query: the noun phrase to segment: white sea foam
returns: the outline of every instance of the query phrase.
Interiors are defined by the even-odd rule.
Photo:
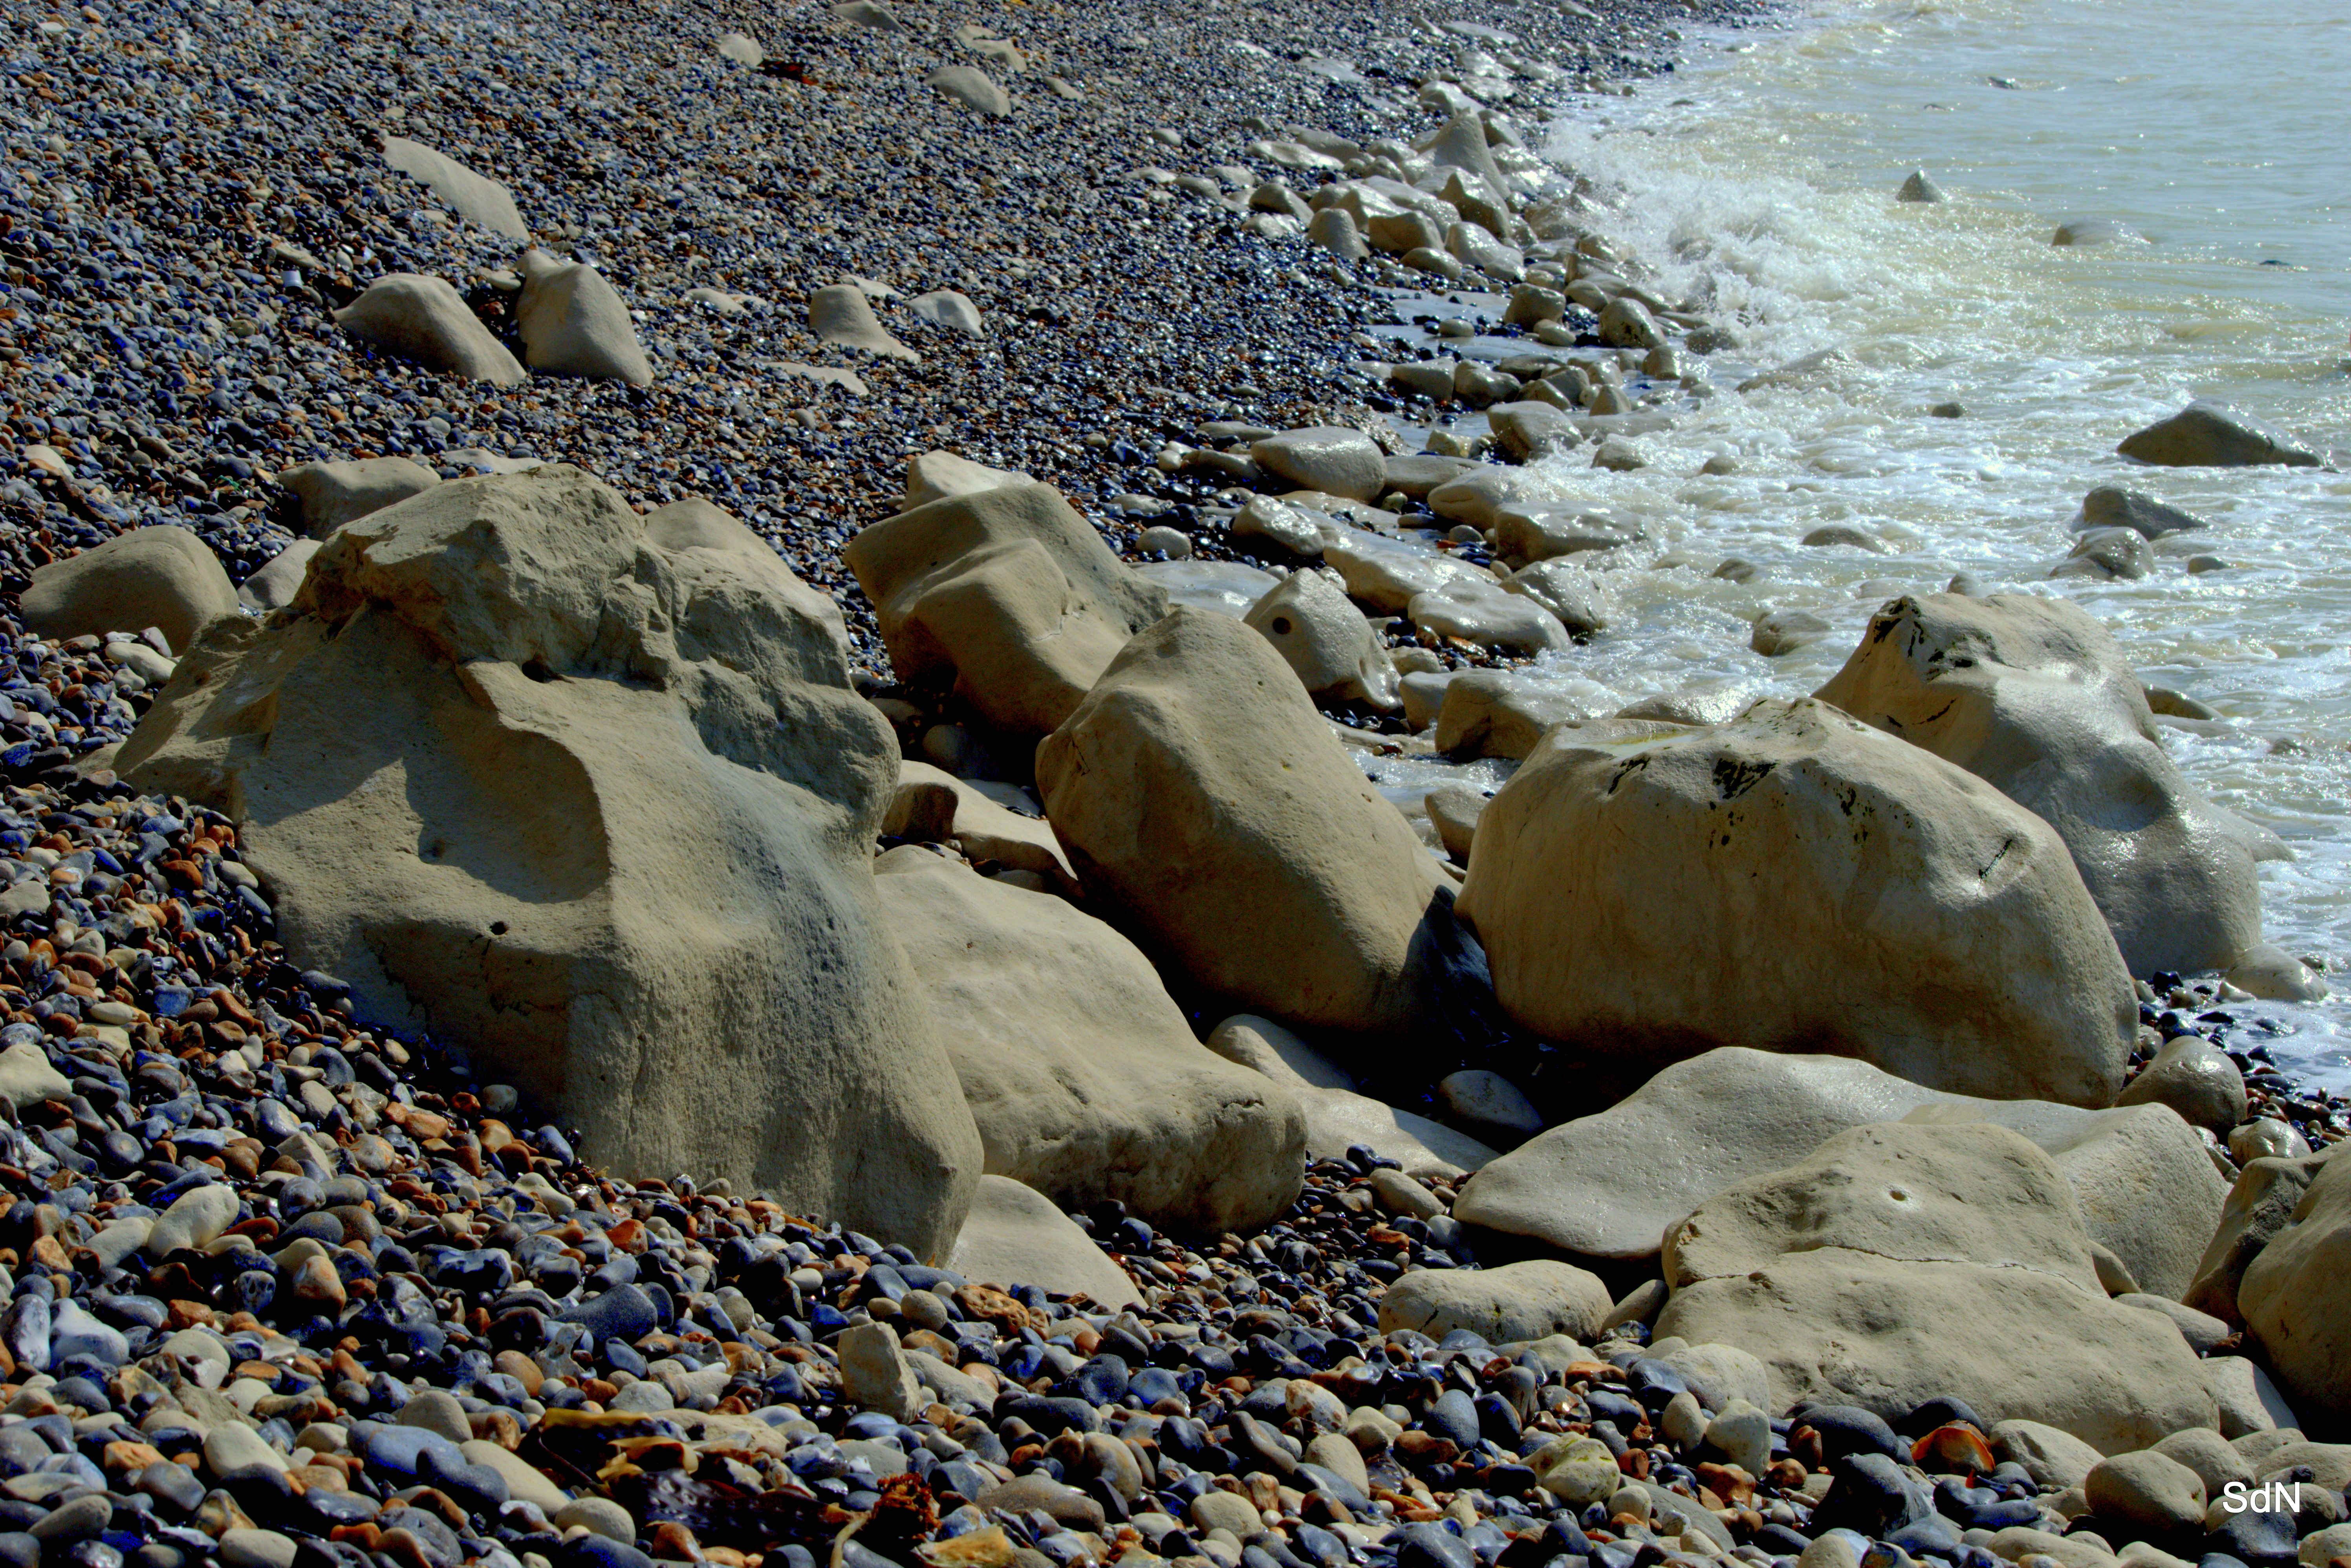
[[[1767,368],[1834,348],[1843,358],[1780,387],[1733,393],[1746,369],[1717,365],[1715,393],[1643,443],[1652,465],[1616,475],[1561,459],[1551,477],[1583,505],[1645,521],[1652,547],[1614,579],[1625,613],[1607,637],[1553,662],[1629,699],[1719,680],[1808,691],[1834,671],[1889,590],[1940,589],[1954,572],[2075,600],[2112,626],[2147,680],[2198,696],[2232,721],[2223,734],[2172,734],[2174,754],[2215,799],[2277,830],[2299,858],[2262,868],[2268,926],[2292,950],[2325,959],[2341,997],[2319,1007],[2241,1009],[2282,1020],[2277,1058],[2337,1089],[2351,1079],[2351,475],[2317,470],[2142,470],[2112,455],[2119,437],[2197,396],[2220,397],[2330,446],[2351,446],[2351,380],[2344,372],[2351,203],[2334,150],[2351,143],[2340,84],[2351,72],[2351,25],[2319,0],[2286,0],[2254,17],[2184,0],[1991,0],[1968,5],[1823,0],[1786,31],[1692,37],[1681,73],[1555,124],[1551,154],[1623,197],[1599,225],[1660,270],[1659,293],[1695,299],[1743,339],[1735,361]],[[2085,491],[2119,481],[2210,518],[2188,548],[2224,557],[2232,569],[2194,576],[2173,552],[2143,581],[2047,580]],[[1783,607],[1821,614],[1835,630],[1798,654],[1768,661],[1747,650],[1750,619]],[[2061,220],[2116,218],[2155,242],[2070,250],[2047,243]],[[1872,530],[1887,553],[1801,548],[1804,534],[1829,522]],[[1923,163],[1956,197],[1940,207],[1895,203],[1902,174]],[[1732,555],[1761,569],[1745,584],[1709,575]],[[1718,453],[1739,458],[1735,475],[1698,475]],[[1928,417],[1947,399],[1965,405],[1964,419]]]

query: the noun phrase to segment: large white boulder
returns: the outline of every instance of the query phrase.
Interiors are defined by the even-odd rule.
[[[1812,700],[1761,702],[1731,723],[1699,729],[1616,719],[1560,725],[1548,733],[1482,813],[1458,908],[1484,944],[1499,1003],[1527,1029],[1624,1067],[1653,1069],[1720,1044],[1855,1055],[1928,1088],[2103,1106],[2117,1092],[2137,1012],[2131,980],[2063,844],[2048,826],[1972,775]]]
[[[334,311],[334,319],[352,339],[392,356],[442,373],[507,385],[519,384],[528,379],[525,370],[479,319],[446,279],[405,273],[381,276],[348,305]]]
[[[174,651],[183,651],[209,621],[238,612],[237,592],[212,549],[190,529],[162,524],[135,528],[74,556],[35,569],[20,598],[19,612],[26,629],[39,636],[57,638],[158,628]]]
[[[2226,1191],[2194,1131],[2162,1106],[2092,1111],[2043,1101],[1986,1099],[1938,1092],[1854,1059],[1726,1047],[1676,1063],[1606,1110],[1552,1127],[1483,1167],[1458,1197],[1454,1212],[1464,1223],[1535,1239],[1569,1253],[1624,1260],[1654,1255],[1666,1228],[1726,1187],[1798,1164],[1831,1137],[1850,1128],[1893,1121],[1991,1123],[2019,1133],[2048,1154],[2069,1181],[2090,1238],[2116,1252],[2147,1290],[2177,1298],[2195,1276],[2201,1248],[2218,1218]]]
[[[546,374],[623,382],[639,387],[651,384],[653,370],[638,340],[626,303],[599,270],[584,262],[563,260],[535,247],[520,259],[524,282],[516,304],[517,330],[525,346],[525,361],[531,370]]]
[[[1665,1267],[1675,1289],[1656,1323],[1656,1334],[1743,1348],[1764,1363],[1778,1408],[1806,1399],[1856,1404],[1887,1416],[1905,1416],[1931,1395],[1955,1396],[1990,1421],[2024,1419],[2053,1427],[2109,1453],[2141,1448],[2184,1428],[2215,1427],[2218,1408],[2179,1331],[2161,1314],[2110,1301],[2100,1286],[2072,1189],[2050,1158],[2021,1135],[1984,1124],[1932,1127],[1887,1123],[1838,1134],[1800,1165],[1740,1184],[1701,1204],[1667,1239]]]
[[[873,890],[870,848],[894,783],[898,749],[886,721],[852,688],[839,612],[752,536],[704,529],[682,539],[577,469],[547,466],[525,474],[455,481],[349,524],[322,545],[295,604],[268,622],[215,621],[119,757],[125,778],[213,804],[235,816],[293,957],[348,980],[365,1018],[450,1039],[584,1134],[583,1154],[619,1175],[706,1172],[939,1256],[958,1230],[982,1162],[978,1135]]]
[[[1264,470],[1303,488],[1366,503],[1377,499],[1382,490],[1386,461],[1377,444],[1361,431],[1343,427],[1323,426],[1292,430],[1256,441],[1249,451]]]
[[[2227,968],[2262,940],[2252,850],[2241,824],[2214,809],[2187,780],[2164,750],[2141,684],[2106,628],[2070,601],[2015,594],[1972,597],[1945,593],[1897,599],[1880,611],[1843,669],[1816,695],[1981,778],[2050,823],[2064,840],[2134,974]]]
[[[1114,1197],[1150,1221],[1212,1233],[1261,1228],[1298,1197],[1306,1163],[1306,1124],[1296,1098],[1263,1076],[1235,1065],[1201,1046],[1146,958],[1115,930],[1057,897],[991,880],[926,850],[910,846],[888,852],[875,862],[876,884],[892,928],[914,965],[979,1130],[988,1174],[1009,1176],[1067,1205]]]
[[[2292,1218],[2245,1268],[2235,1299],[2250,1335],[2260,1344],[2285,1393],[2304,1414],[2323,1413],[2337,1425],[2351,1415],[2351,1291],[2345,1291],[2346,1270],[2351,1270],[2351,1161],[2330,1158],[2324,1164],[2293,1211]]]
[[[1092,526],[1048,485],[1017,483],[935,499],[867,528],[851,540],[844,554],[871,601],[897,675],[912,685],[952,685],[984,719],[1013,734],[1040,737],[1063,721],[1130,638],[1165,613],[1165,593],[1122,565]]]
[[[1289,1023],[1394,1035],[1431,1025],[1454,970],[1474,962],[1458,946],[1443,872],[1399,813],[1349,760],[1282,656],[1254,629],[1215,612],[1179,608],[1127,644],[1061,727],[1038,747],[1036,771],[1048,815],[1086,887],[1170,967],[1203,988]]]

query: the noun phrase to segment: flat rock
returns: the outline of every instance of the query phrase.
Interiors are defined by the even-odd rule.
[[[1481,1270],[1416,1270],[1407,1272],[1389,1286],[1379,1301],[1379,1326],[1384,1333],[1409,1328],[1437,1338],[1465,1328],[1494,1345],[1562,1334],[1583,1343],[1596,1338],[1613,1302],[1604,1283],[1590,1272],[1559,1261],[1531,1260]]]
[[[2090,1234],[2168,1291],[2194,1275],[2196,1236],[2208,1233],[2224,1191],[2193,1132],[2161,1107],[2098,1112],[2044,1102],[1992,1100],[1942,1094],[1850,1058],[1722,1048],[1667,1068],[1611,1109],[1550,1128],[1466,1183],[1455,1209],[1462,1222],[1535,1238],[1573,1254],[1635,1259],[1656,1253],[1665,1228],[1734,1184],[1797,1165],[1845,1129],[1911,1117],[1992,1122],[2020,1133],[2051,1155],[2068,1178]],[[2149,1204],[2148,1193],[2173,1194],[2169,1204]]]
[[[386,165],[426,185],[444,204],[477,226],[515,240],[528,241],[531,236],[507,186],[429,147],[403,137],[390,135],[383,137],[382,156]]]
[[[2053,1160],[2017,1133],[1984,1123],[1928,1125],[1896,1123],[1855,1127],[1834,1134],[1799,1163],[1719,1191],[1665,1233],[1661,1259],[1665,1280],[1676,1291],[1699,1281],[1754,1273],[1782,1255],[1819,1244],[1850,1249],[1889,1261],[1962,1262],[2043,1273],[2093,1294],[2101,1290],[2089,1240],[2070,1187]]]

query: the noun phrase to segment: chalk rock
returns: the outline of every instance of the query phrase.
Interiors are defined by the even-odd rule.
[[[1238,1014],[1223,1021],[1206,1041],[1208,1049],[1292,1089],[1306,1110],[1310,1158],[1343,1157],[1350,1146],[1367,1145],[1379,1154],[1398,1160],[1405,1176],[1448,1175],[1478,1168],[1496,1157],[1496,1150],[1452,1128],[1356,1092],[1356,1080],[1290,1030],[1269,1019]]]
[[[518,384],[527,379],[524,370],[465,305],[455,288],[443,278],[395,272],[380,277],[349,305],[333,312],[335,321],[355,340],[431,371],[505,385]]]
[[[1770,1373],[1775,1409],[1806,1399],[1853,1405],[1898,1417],[1937,1393],[1959,1398],[1990,1422],[2021,1418],[2055,1427],[2105,1451],[2141,1448],[2185,1427],[2214,1426],[2217,1408],[2178,1329],[2155,1314],[2109,1301],[2099,1288],[2070,1191],[2050,1160],[2025,1140],[1998,1129],[1886,1125],[1855,1129],[1830,1141],[1813,1160],[1734,1188],[1699,1206],[1667,1244],[1680,1285],[1657,1318],[1656,1335],[1732,1344],[1758,1355]]]
[[[2116,449],[2121,455],[2149,465],[2187,466],[2279,465],[2292,466],[2316,466],[2320,457],[2283,432],[2218,403],[2200,401],[2191,402],[2179,413],[2129,435]]]
[[[979,68],[969,66],[946,66],[934,70],[925,79],[926,85],[940,94],[975,112],[990,117],[1000,117],[1009,113],[1012,100],[1005,89]]]
[[[908,837],[917,821],[935,823],[939,835],[934,841],[952,841],[972,863],[1031,873],[1063,896],[1077,898],[1083,891],[1050,826],[1041,817],[1007,805],[999,797],[1007,787],[977,785],[925,762],[901,761],[899,784],[883,830],[884,836]]]
[[[556,467],[457,481],[347,525],[323,545],[296,604],[267,624],[216,621],[120,755],[123,775],[235,813],[245,856],[267,883],[289,954],[349,981],[364,1018],[453,1040],[583,1133],[582,1154],[620,1174],[705,1170],[936,1256],[953,1240],[979,1171],[980,1142],[872,887],[870,848],[892,793],[899,749],[886,721],[852,688],[839,610],[795,578],[750,531],[674,549],[611,491],[574,469]]]
[[[2351,1411],[2351,1300],[2343,1288],[2346,1267],[2351,1267],[2351,1163],[2329,1159],[2324,1163],[2286,1224],[2244,1270],[2236,1301],[2248,1333],[2262,1348],[2285,1395],[2301,1407],[2338,1418]]]
[[[853,283],[841,283],[818,288],[809,298],[808,315],[810,329],[821,342],[858,351],[919,363],[922,355],[891,335],[880,323],[864,291]]]
[[[1243,622],[1264,636],[1291,667],[1309,694],[1319,701],[1354,702],[1390,711],[1399,706],[1397,673],[1384,643],[1338,584],[1320,571],[1301,570],[1292,573],[1251,607]]]
[[[916,1419],[926,1403],[905,1358],[896,1330],[888,1322],[873,1322],[852,1326],[841,1333],[838,1343],[841,1397],[859,1407],[884,1415],[903,1423]]]
[[[2151,1288],[2176,1295],[2195,1274],[2198,1238],[2210,1233],[2224,1191],[2195,1134],[2163,1107],[2090,1111],[2041,1101],[1989,1100],[1942,1094],[1851,1059],[1722,1048],[1670,1066],[1610,1109],[1552,1127],[1480,1172],[1459,1194],[1455,1213],[1464,1223],[1534,1239],[1571,1254],[1635,1259],[1656,1253],[1663,1230],[1719,1191],[1802,1162],[1831,1136],[1851,1128],[1883,1122],[1991,1122],[2022,1134],[2049,1155],[2067,1178],[2091,1238],[2123,1257]]]
[[[237,603],[264,614],[287,606],[301,589],[301,579],[310,566],[310,557],[318,554],[318,539],[298,538],[237,585]]]
[[[1489,577],[1466,574],[1411,596],[1405,609],[1415,628],[1437,637],[1453,639],[1507,654],[1528,657],[1572,646],[1573,639],[1559,619],[1529,595],[1509,593]]]
[[[1604,630],[1616,612],[1615,598],[1609,586],[1590,570],[1564,559],[1545,559],[1526,566],[1501,580],[1504,591],[1526,596],[1552,614],[1574,638],[1588,638]]]
[[[310,462],[288,467],[277,476],[277,483],[294,497],[300,509],[301,532],[312,539],[321,538],[352,519],[401,502],[440,483],[439,476],[432,469],[408,457],[387,456],[337,462]]]
[[[525,361],[531,370],[546,374],[623,382],[635,386],[648,386],[654,378],[651,364],[638,341],[626,304],[597,268],[581,262],[563,260],[535,247],[521,257],[524,282],[516,305],[517,329],[525,346]]]
[[[1377,444],[1361,431],[1342,427],[1315,427],[1290,431],[1253,443],[1250,454],[1263,469],[1299,486],[1364,502],[1375,500],[1380,496],[1385,461]]]
[[[872,603],[896,674],[910,685],[952,685],[985,720],[1016,735],[1041,736],[1066,719],[1128,640],[1164,614],[1165,594],[1123,566],[1086,520],[1047,485],[1017,483],[916,505],[855,535],[843,552]]]
[[[1716,1193],[1664,1234],[1661,1260],[1665,1280],[1676,1291],[1699,1281],[1752,1274],[1783,1254],[1819,1245],[1850,1249],[1889,1261],[1963,1262],[2040,1272],[2092,1293],[2101,1291],[2089,1241],[2073,1192],[2053,1160],[2014,1131],[1981,1123],[1926,1126],[1897,1123],[1854,1127],[1830,1136],[1802,1161]]]
[[[2244,1322],[2239,1297],[2242,1280],[2248,1267],[2291,1221],[2328,1156],[2306,1155],[2301,1156],[2256,1158],[2244,1165],[2227,1193],[2221,1211],[2194,1271],[2193,1281],[2180,1298],[2187,1305],[2234,1324]]]
[[[1036,484],[1033,476],[1024,472],[1003,470],[985,465],[948,452],[936,450],[910,457],[900,503],[900,511],[909,511],[928,502],[953,497],[972,496],[1014,484]]]
[[[975,338],[986,337],[987,329],[980,311],[968,297],[954,289],[938,289],[914,297],[907,303],[907,308],[923,319]]]
[[[1379,1300],[1379,1327],[1384,1333],[1409,1328],[1439,1339],[1457,1329],[1468,1329],[1495,1346],[1562,1334],[1583,1343],[1596,1338],[1613,1303],[1605,1285],[1591,1272],[1556,1260],[1531,1260],[1482,1270],[1413,1270],[1389,1286]]]
[[[1455,758],[1490,757],[1516,759],[1526,758],[1554,726],[1592,716],[1582,702],[1543,676],[1504,670],[1477,670],[1458,674],[1446,685],[1437,720],[1434,740],[1438,751]]]
[[[1009,1177],[984,1175],[947,1266],[973,1281],[1004,1287],[1028,1283],[1055,1292],[1083,1293],[1108,1309],[1142,1305],[1142,1297],[1129,1278],[1071,1218],[1044,1196]]]
[[[833,17],[843,24],[873,31],[903,32],[907,30],[904,25],[888,6],[878,0],[841,0],[831,7]]]
[[[2052,825],[2063,839],[2134,974],[2224,968],[2262,943],[2253,852],[2241,825],[2211,806],[2165,754],[2140,683],[2106,628],[2070,601],[2007,593],[1977,598],[1947,593],[1896,599],[1881,610],[1844,668],[1816,695],[1982,779]]]
[[[2129,977],[2062,843],[2048,826],[1970,774],[1813,701],[1759,703],[1732,723],[1699,730],[1614,719],[1560,725],[1544,737],[1482,816],[1459,909],[1485,945],[1500,1005],[1530,1030],[1652,1068],[1717,1044],[1797,1050],[1827,1044],[1932,1088],[2003,1097],[2032,1095],[2094,1106],[2112,1100],[2137,1016]]]
[[[1181,607],[1126,645],[1062,726],[1039,746],[1036,770],[1048,814],[1084,883],[1145,944],[1196,983],[1287,1022],[1388,1034],[1433,1023],[1432,1008],[1475,959],[1458,946],[1438,865],[1340,747],[1289,665],[1258,632],[1221,615]]]
[[[383,138],[382,156],[386,165],[425,184],[444,204],[475,225],[512,239],[528,241],[531,236],[507,186],[429,147],[402,137],[388,135]]]
[[[26,627],[37,635],[54,639],[158,628],[172,649],[185,651],[200,628],[216,618],[238,614],[237,593],[212,549],[193,531],[166,524],[133,528],[78,554],[35,569],[20,598],[19,612]]]
[[[1201,1047],[1145,957],[1113,928],[1059,898],[988,879],[925,850],[911,846],[887,852],[874,864],[883,907],[925,990],[981,1135],[987,1174],[1009,1176],[1071,1207],[1113,1197],[1152,1222],[1215,1233],[1259,1229],[1298,1197],[1306,1160],[1304,1116],[1291,1095]]]
[[[766,57],[764,49],[754,39],[739,32],[729,32],[722,35],[717,45],[717,51],[723,57],[747,68],[756,68],[763,63]]]
[[[2204,1127],[2223,1135],[2245,1119],[2247,1097],[2243,1075],[2225,1052],[2199,1037],[2185,1034],[2168,1042],[2153,1061],[2149,1062],[2117,1098],[2117,1104],[2154,1103],[2168,1106],[2191,1124]]]

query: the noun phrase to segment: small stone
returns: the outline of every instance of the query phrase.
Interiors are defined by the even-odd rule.
[[[838,1343],[843,1396],[862,1408],[877,1411],[902,1421],[912,1420],[925,1405],[918,1385],[904,1355],[896,1331],[887,1323],[875,1322],[853,1326],[842,1333]]]

